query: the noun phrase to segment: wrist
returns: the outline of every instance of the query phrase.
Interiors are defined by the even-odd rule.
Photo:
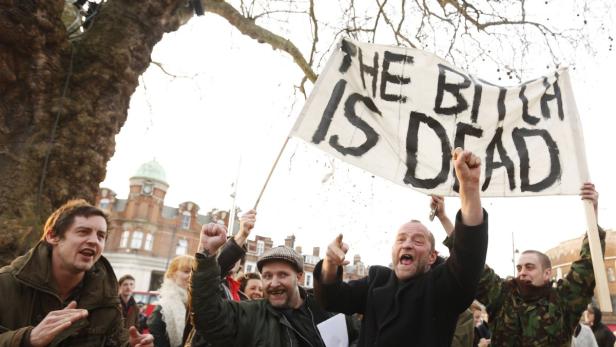
[[[322,265],[323,271],[331,272],[329,271],[337,271],[337,269],[339,265],[336,263],[332,261],[325,258],[323,262],[323,267]]]
[[[199,253],[202,253],[206,255],[207,256],[212,256],[217,254],[218,250],[221,247],[213,247],[208,245],[208,246],[201,245],[198,250]]]

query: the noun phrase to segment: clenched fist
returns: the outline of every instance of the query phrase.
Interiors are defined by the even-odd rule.
[[[225,226],[220,224],[214,223],[208,223],[202,227],[200,234],[199,252],[207,251],[209,255],[214,255],[222,245],[226,242],[226,238],[227,230]]]
[[[461,189],[468,187],[474,188],[479,186],[481,171],[481,159],[468,150],[464,150],[459,147],[453,150],[452,155],[457,178],[459,179]]]

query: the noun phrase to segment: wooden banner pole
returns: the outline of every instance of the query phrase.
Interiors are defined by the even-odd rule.
[[[267,186],[274,171],[282,154],[288,143],[290,137],[287,137],[279,152],[277,157],[274,162],[270,171],[262,188],[254,205],[253,209],[255,209],[256,210],[261,199]]]
[[[584,200],[584,204],[587,223],[587,232],[594,272],[596,286],[595,287],[595,296],[599,304],[599,307],[602,312],[612,312],[612,308],[611,301],[607,279],[603,254],[601,247],[597,224],[597,220],[592,202],[588,200]]]

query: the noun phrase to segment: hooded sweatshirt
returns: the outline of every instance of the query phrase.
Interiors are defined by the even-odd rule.
[[[594,313],[594,320],[591,327],[596,339],[598,347],[613,347],[615,342],[616,342],[616,338],[609,328],[602,323],[602,313],[598,308],[593,306],[592,309]]]

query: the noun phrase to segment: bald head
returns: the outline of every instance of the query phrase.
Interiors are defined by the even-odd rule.
[[[405,281],[415,276],[429,271],[431,266],[436,260],[437,255],[434,249],[434,237],[430,231],[420,222],[413,220],[402,225],[397,232],[395,241],[392,247],[392,265],[397,278],[400,280]]]
[[[435,240],[434,236],[427,228],[427,227],[417,220],[410,220],[410,221],[401,225],[396,236],[401,232],[407,230],[418,230],[424,233],[425,234],[427,239],[430,244],[430,250],[433,251],[435,250]]]

